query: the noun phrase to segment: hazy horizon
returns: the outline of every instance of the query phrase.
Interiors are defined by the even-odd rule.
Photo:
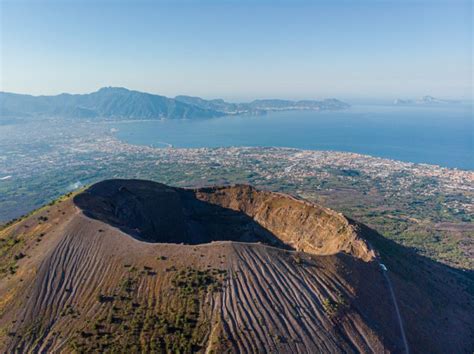
[[[360,96],[341,96],[337,95],[329,96],[312,96],[308,95],[294,96],[288,96],[262,95],[253,97],[249,96],[235,97],[222,95],[212,96],[202,96],[191,93],[189,93],[185,96],[198,97],[208,100],[217,99],[223,99],[227,102],[234,103],[241,103],[250,102],[256,100],[266,99],[287,100],[292,100],[296,101],[301,100],[312,100],[337,99],[353,104],[385,104],[392,103],[397,99],[404,99],[415,100],[423,98],[423,96],[433,96],[428,94],[417,96],[410,96],[402,95],[397,97],[393,96],[384,97]],[[61,92],[50,94],[41,94],[43,93],[34,94],[26,92],[16,92],[0,90],[0,92],[34,96],[34,97],[45,96],[55,96],[63,94],[79,95],[92,93],[104,88],[124,88],[131,91],[135,91],[172,98],[185,94],[180,94],[172,96],[164,94],[158,91],[157,92],[145,91],[128,87],[121,87],[106,85],[104,85],[90,91],[78,92]],[[454,99],[456,103],[472,104],[474,100],[473,98],[463,98],[455,97],[437,96],[434,98],[443,99]]]
[[[392,2],[361,1],[356,4],[347,1],[329,2],[294,2],[204,1],[197,4],[190,1],[138,1],[131,4],[121,1],[24,1],[1,1],[1,91],[39,95],[92,92],[103,86],[116,86],[173,97],[179,94],[239,101],[260,98],[302,99],[335,97],[343,99],[376,99],[415,98],[426,95],[454,99],[472,99],[472,6],[470,1],[426,1]]]

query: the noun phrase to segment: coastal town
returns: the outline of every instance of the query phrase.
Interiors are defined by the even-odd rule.
[[[143,178],[183,187],[207,186],[217,184],[252,184],[260,188],[288,193],[335,209],[364,222],[390,238],[419,250],[427,255],[464,268],[474,268],[472,254],[474,229],[472,225],[474,210],[474,172],[392,160],[347,152],[301,150],[287,148],[253,147],[201,148],[161,148],[133,145],[120,141],[106,124],[89,125],[78,124],[72,129],[50,124],[44,127],[38,124],[30,129],[14,130],[0,142],[0,221],[5,222],[29,212],[70,191],[106,178]],[[430,242],[441,238],[442,242]]]

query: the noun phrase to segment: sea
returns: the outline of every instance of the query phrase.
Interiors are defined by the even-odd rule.
[[[292,111],[272,112],[265,115],[255,115],[227,116],[213,119],[193,120],[132,121],[113,123],[111,129],[119,139],[128,143],[164,148],[168,147],[183,148],[244,146],[275,147],[287,147],[303,149],[352,152],[409,162],[433,164],[453,168],[468,170],[474,170],[474,122],[472,105],[459,104],[424,106],[400,106],[380,105],[355,105],[345,111]]]

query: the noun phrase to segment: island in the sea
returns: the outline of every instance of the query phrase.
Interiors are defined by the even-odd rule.
[[[445,104],[449,104],[458,103],[458,101],[445,99],[438,98],[428,95],[427,95],[418,99],[412,100],[414,99],[398,99],[394,100],[394,104],[397,105],[430,105]]]

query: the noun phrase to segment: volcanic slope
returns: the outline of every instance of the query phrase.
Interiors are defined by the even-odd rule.
[[[372,230],[333,211],[284,195],[261,191],[245,185],[196,189],[173,188],[153,182],[136,180],[109,180],[101,182],[74,196],[67,196],[5,227],[0,233],[0,345],[4,352],[226,352],[368,352],[397,352],[468,353],[474,348],[472,274],[457,271],[423,258],[385,239]],[[389,269],[386,273],[382,268],[381,262]]]

